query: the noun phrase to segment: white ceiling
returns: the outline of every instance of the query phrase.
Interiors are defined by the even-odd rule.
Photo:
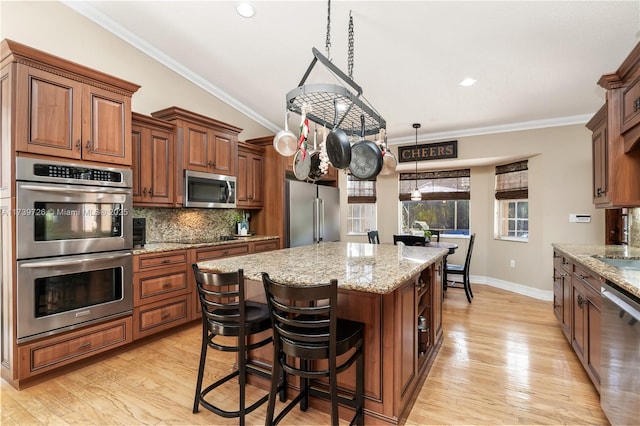
[[[470,1],[331,1],[331,59],[337,67],[347,73],[348,22],[350,10],[354,19],[354,61],[353,78],[363,89],[363,96],[385,118],[391,144],[415,140],[414,121],[422,124],[419,134],[422,140],[585,122],[604,102],[604,90],[595,84],[602,74],[615,71],[639,39],[640,5],[639,1]],[[260,1],[252,0],[256,13],[252,19],[241,18],[235,11],[236,1],[118,1],[64,2],[71,7],[229,103],[275,132],[284,126],[285,93],[296,87],[313,58],[310,48],[315,47],[324,54],[327,25],[327,1]],[[308,81],[336,82],[320,64],[315,66]],[[475,86],[465,89],[457,84],[467,76],[479,80]]]

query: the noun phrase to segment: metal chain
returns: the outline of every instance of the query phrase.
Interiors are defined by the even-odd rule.
[[[330,27],[331,21],[330,17],[331,11],[331,2],[332,1],[328,0],[327,17],[327,27],[326,38],[325,47],[328,59],[331,60],[330,53],[331,40],[330,39]]]
[[[353,22],[353,18],[350,10],[349,16],[348,39],[348,72],[349,78],[353,79],[354,54],[354,39]]]

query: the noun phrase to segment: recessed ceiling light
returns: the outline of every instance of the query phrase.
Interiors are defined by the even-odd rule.
[[[464,79],[458,84],[464,87],[470,87],[474,85],[474,84],[478,81],[470,77],[468,77]]]
[[[255,13],[255,9],[250,3],[246,2],[242,2],[237,5],[236,10],[239,15],[246,18],[251,18]]]

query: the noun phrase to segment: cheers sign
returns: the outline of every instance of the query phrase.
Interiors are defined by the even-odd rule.
[[[398,147],[398,152],[399,162],[408,162],[452,158],[457,158],[457,141],[448,141],[435,143],[409,146],[404,146]]]

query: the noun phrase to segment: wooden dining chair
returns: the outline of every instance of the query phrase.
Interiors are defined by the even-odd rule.
[[[376,230],[374,231],[369,231],[367,234],[369,243],[374,244],[380,244],[379,235],[378,231]]]
[[[408,246],[426,246],[426,239],[424,236],[408,235],[393,235],[394,245],[397,245],[398,241]]]
[[[464,290],[469,303],[471,303],[471,299],[474,297],[471,289],[469,276],[470,264],[475,237],[475,233],[471,235],[464,265],[460,265],[447,263],[444,277],[448,288],[461,288],[452,283],[455,281],[449,281],[449,277],[452,275],[462,275],[462,287]]]

